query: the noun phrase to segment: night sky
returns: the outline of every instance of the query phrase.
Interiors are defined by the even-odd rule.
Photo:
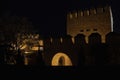
[[[92,7],[100,6],[108,4],[112,6],[113,11],[114,25],[114,31],[116,32],[120,32],[120,22],[119,24],[120,19],[119,10],[120,10],[119,5],[120,5],[118,1],[112,0],[53,0],[55,1],[51,0],[11,0],[7,1],[3,0],[1,3],[1,15],[2,15],[7,12],[9,12],[14,15],[14,14],[20,16],[24,16],[28,18],[33,24],[36,29],[38,29],[41,34],[51,34],[56,33],[65,34],[66,28],[66,13],[69,11],[80,9],[84,9]]]

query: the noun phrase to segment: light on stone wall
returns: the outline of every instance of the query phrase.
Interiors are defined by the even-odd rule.
[[[38,47],[32,47],[32,50],[37,51],[38,49]]]
[[[39,38],[39,34],[37,34],[36,36],[35,34],[35,39],[38,39]]]
[[[83,16],[83,11],[80,12],[81,16]]]
[[[75,15],[76,19],[78,17],[78,13],[76,11]]]
[[[54,66],[60,66],[62,65],[59,65],[59,61],[62,56],[64,59],[64,64],[61,66],[68,66],[72,66],[72,62],[69,56],[64,53],[58,53],[54,55],[52,59],[51,65]]]
[[[26,51],[23,53],[27,54],[31,54],[33,52]]]
[[[87,10],[87,15],[90,15],[89,10]]]
[[[71,13],[70,15],[70,19],[74,18],[73,17]]]
[[[41,45],[40,50],[41,51],[45,50],[44,49]]]
[[[96,14],[96,10],[94,8],[94,14]]]
[[[39,40],[39,45],[41,46],[45,45],[43,43],[43,40]]]

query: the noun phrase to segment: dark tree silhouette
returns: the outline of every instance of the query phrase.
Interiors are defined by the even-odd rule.
[[[5,41],[8,42],[15,41],[16,39],[14,38],[18,37],[18,33],[22,34],[25,33],[23,34],[27,33],[25,34],[31,33],[35,32],[34,31],[32,23],[29,21],[28,21],[27,17],[22,17],[14,15],[13,15],[8,12],[9,13],[4,14],[0,19],[0,33],[4,35]]]
[[[0,45],[4,45],[7,44],[11,45],[12,43],[15,44],[15,47],[17,51],[15,52],[18,53],[17,57],[18,57],[17,61],[19,62],[17,63],[22,63],[20,59],[22,59],[22,57],[20,55],[20,51],[19,49],[22,42],[21,37],[24,33],[24,35],[27,34],[34,33],[33,25],[32,24],[27,18],[27,17],[20,16],[14,15],[9,12],[6,12],[8,13],[2,15],[0,18],[0,41],[2,41],[2,43],[0,43]],[[2,52],[3,52],[4,52],[4,55],[6,52],[5,53],[2,48],[1,50],[1,54],[3,57]],[[8,51],[10,51],[9,48]],[[2,56],[1,60],[3,58]],[[9,52],[8,53],[9,55]],[[14,56],[14,53],[13,54]]]

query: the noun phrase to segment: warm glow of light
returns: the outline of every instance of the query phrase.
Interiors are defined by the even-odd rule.
[[[60,41],[63,42],[63,40],[64,39],[60,38]]]
[[[42,46],[43,46],[43,40],[39,40],[39,45]]]
[[[78,17],[78,13],[76,11],[75,15],[76,19]]]
[[[40,50],[43,51],[45,49],[42,47],[40,47]]]
[[[81,16],[83,16],[83,12],[81,10]]]
[[[70,19],[74,18],[73,17],[71,13],[70,15]]]
[[[96,10],[94,8],[94,14],[96,14]]]
[[[27,46],[28,45],[23,45],[21,48],[21,50],[25,49]]]
[[[75,43],[74,37],[72,37],[72,42]]]
[[[89,15],[90,14],[88,9],[87,11],[87,15]]]
[[[51,62],[52,66],[59,66],[59,63],[58,63],[61,56],[63,56],[65,60],[65,62],[64,66],[72,66],[72,64],[71,60],[68,55],[67,55],[64,53],[57,53],[57,54],[53,56],[52,60],[52,64]]]
[[[40,48],[38,47],[32,47],[32,50],[36,50],[36,51]]]
[[[28,65],[28,58],[24,56],[24,64],[27,65]]]
[[[39,38],[39,34],[38,33],[35,37],[37,40]]]
[[[26,50],[25,54],[30,54],[32,52],[27,52]]]

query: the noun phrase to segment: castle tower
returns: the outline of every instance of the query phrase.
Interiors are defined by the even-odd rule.
[[[105,35],[108,33],[113,31],[113,23],[112,14],[111,7],[109,6],[105,6],[107,7],[104,7],[100,8],[102,7],[86,10],[82,10],[75,12],[71,12],[67,14],[67,34],[73,36],[71,37],[75,37],[77,34],[81,33],[79,34],[83,34],[87,37],[85,37],[87,44],[88,42],[88,36],[92,33],[99,33],[101,36],[103,44],[105,41]]]

